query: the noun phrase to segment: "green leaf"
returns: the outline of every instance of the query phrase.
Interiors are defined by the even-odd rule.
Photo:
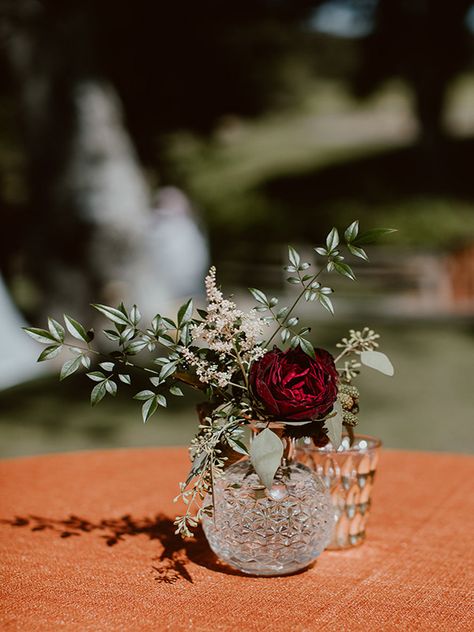
[[[315,247],[314,249],[318,255],[319,254],[321,256],[326,256],[328,255],[328,251],[324,248],[322,247]]]
[[[227,442],[228,444],[232,449],[238,453],[245,455],[246,455],[250,454],[247,448],[241,441],[237,439],[233,439],[232,437],[227,437]]]
[[[158,405],[156,397],[154,397],[149,399],[143,404],[142,409],[142,414],[143,422],[146,423],[151,416],[156,412]]]
[[[167,401],[165,396],[161,394],[157,394],[156,397],[157,402],[160,406],[165,407],[167,407]]]
[[[116,342],[120,340],[120,334],[117,332],[113,330],[103,330],[104,335],[110,340]]]
[[[301,259],[299,254],[292,246],[288,246],[288,254],[290,263],[296,268],[298,268],[300,264]]]
[[[98,365],[102,368],[102,369],[108,372],[109,372],[113,371],[114,367],[115,366],[113,362],[103,362]]]
[[[268,300],[266,296],[262,291],[255,288],[249,288],[249,291],[252,295],[255,300],[260,303],[264,305],[268,306]]]
[[[37,328],[31,328],[23,327],[23,330],[32,338],[36,341],[42,344],[46,344],[51,345],[52,342],[57,343],[57,339],[48,331],[43,329]]]
[[[168,335],[166,334],[161,335],[163,336],[159,336],[158,340],[161,345],[168,347],[174,347],[175,343],[173,339]]]
[[[64,342],[65,331],[61,324],[52,318],[48,318],[48,327],[50,332],[53,336],[58,342]]]
[[[133,306],[130,313],[130,319],[132,323],[136,326],[139,322],[141,319],[141,314],[137,306],[138,305],[133,305]]]
[[[392,233],[397,232],[397,229],[387,228],[375,228],[367,231],[358,236],[352,243],[358,246],[374,242],[378,240],[379,238]]]
[[[90,359],[87,355],[83,354],[81,354],[81,362],[85,369],[90,369],[91,364],[91,360]]]
[[[285,317],[289,310],[289,307],[285,306],[285,307],[280,308],[276,316],[278,321]]]
[[[157,387],[162,384],[162,380],[157,376],[154,376],[149,378],[150,383],[154,386]]]
[[[282,442],[274,432],[267,428],[257,434],[257,435],[252,441],[250,448],[250,457],[252,465],[263,484],[269,489],[272,487],[274,476],[281,463],[281,459],[283,454],[283,446]]]
[[[304,352],[309,356],[313,358],[315,358],[315,353],[313,345],[308,341],[305,339],[300,337],[299,341],[299,345]]]
[[[130,375],[126,374],[119,374],[118,376],[120,381],[124,383],[129,385],[131,384],[131,380]]]
[[[180,307],[177,315],[178,327],[180,327],[191,320],[192,315],[193,311],[193,301],[194,300],[190,299]]]
[[[127,317],[125,316],[123,312],[118,309],[108,306],[100,304],[93,304],[92,306],[101,313],[107,318],[113,322],[122,325],[126,325],[130,324]]]
[[[342,409],[341,403],[336,399],[333,410],[335,414],[325,420],[325,427],[326,427],[328,436],[334,449],[337,450],[341,443],[342,435],[343,414]]]
[[[301,282],[299,278],[295,277],[289,277],[286,279],[288,283],[293,284],[299,284]]]
[[[349,227],[345,230],[344,235],[345,239],[347,242],[351,242],[357,237],[359,229],[359,220],[355,220],[355,221],[351,223]]]
[[[318,292],[317,296],[318,300],[323,307],[333,315],[334,315],[334,308],[332,302],[327,295]]]
[[[90,398],[92,406],[96,406],[104,397],[106,393],[106,389],[105,382],[101,382],[101,383],[95,385],[91,393],[91,398]]]
[[[148,342],[141,339],[137,339],[139,340],[134,340],[128,344],[126,348],[124,350],[126,354],[131,355],[135,355],[142,351],[147,346]]]
[[[98,371],[94,371],[86,374],[88,378],[92,380],[98,382],[103,381],[107,378],[106,377],[103,372]]]
[[[82,357],[78,356],[74,358],[65,362],[62,367],[60,374],[60,379],[61,381],[75,372],[81,365],[81,358]]]
[[[286,343],[289,339],[291,335],[290,331],[288,329],[284,328],[281,332],[280,335],[283,343]]]
[[[68,316],[64,313],[63,317],[67,328],[70,334],[75,338],[81,340],[85,342],[89,342],[90,338],[84,328],[79,322]]]
[[[169,392],[174,395],[177,396],[182,396],[184,395],[183,392],[180,387],[174,385],[170,387]]]
[[[326,243],[327,249],[330,252],[334,251],[337,247],[339,243],[339,236],[337,228],[333,227],[326,239]]]
[[[394,376],[394,368],[389,358],[383,353],[376,351],[362,351],[360,355],[361,362],[365,365],[378,371],[386,375],[390,376]]]
[[[105,381],[105,386],[107,391],[110,395],[115,396],[117,393],[117,384],[112,380],[109,379]]]
[[[52,345],[45,348],[41,353],[36,362],[40,362],[53,359],[59,354],[62,349],[62,345],[58,344],[56,345]]]
[[[140,400],[148,400],[154,397],[155,397],[155,393],[149,390],[142,390],[133,397],[133,399]]]
[[[297,325],[299,321],[299,318],[297,317],[290,317],[292,318],[288,319],[287,324],[288,327],[293,327]]]
[[[179,362],[175,361],[167,364],[163,366],[160,372],[159,376],[161,380],[165,380],[176,371],[176,368],[178,363]]]
[[[334,267],[336,271],[340,274],[349,278],[352,280],[356,280],[356,278],[351,268],[348,264],[342,262],[338,262],[334,261]]]
[[[351,244],[347,244],[347,246],[351,254],[362,259],[366,261],[369,261],[368,255],[366,253],[362,248],[355,246]]]

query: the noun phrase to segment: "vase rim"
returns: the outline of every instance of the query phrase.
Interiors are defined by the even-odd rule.
[[[377,437],[371,435],[359,434],[354,434],[354,441],[358,443],[349,447],[345,447],[342,445],[335,451],[330,443],[323,447],[319,447],[312,445],[305,445],[303,449],[324,453],[334,453],[338,454],[345,453],[343,454],[351,453],[358,454],[378,449],[382,446],[382,441]],[[343,440],[350,436],[347,434],[343,434]]]

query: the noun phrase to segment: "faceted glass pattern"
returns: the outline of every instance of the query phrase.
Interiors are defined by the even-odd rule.
[[[282,575],[295,572],[308,566],[319,556],[329,542],[333,524],[333,515],[330,497],[322,481],[308,468],[300,463],[292,462],[279,468],[275,476],[274,483],[270,491],[263,486],[248,460],[242,460],[225,470],[224,477],[214,482],[214,513],[212,517],[205,516],[202,521],[204,531],[211,547],[218,557],[230,565],[246,573],[257,575]]]
[[[369,514],[371,502],[371,494],[381,443],[377,438],[361,435],[356,435],[352,446],[349,446],[349,438],[345,436],[339,449],[335,451],[330,443],[322,448],[317,448],[307,439],[302,446],[297,449],[297,459],[314,470],[321,477],[331,494],[335,518],[335,524],[331,540],[328,549],[338,549],[352,547],[363,542],[366,535],[366,526]]]

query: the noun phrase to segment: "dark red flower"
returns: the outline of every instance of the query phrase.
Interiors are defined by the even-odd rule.
[[[278,420],[315,420],[323,417],[330,412],[337,397],[337,389],[338,375],[333,358],[328,352],[322,349],[315,349],[315,359],[311,358],[301,348],[291,349],[284,352],[276,347],[253,364],[250,371],[250,383],[253,394],[262,404],[267,414]]]

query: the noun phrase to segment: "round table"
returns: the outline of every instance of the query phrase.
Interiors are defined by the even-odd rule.
[[[121,630],[303,631],[438,630],[442,632],[473,629],[472,537],[474,458],[469,456],[384,450],[378,470],[367,542],[353,550],[325,552],[311,569],[293,576],[270,578],[247,577],[217,562],[201,534],[187,542],[174,535],[173,516],[182,509],[173,503],[178,481],[184,479],[189,465],[185,448],[85,452],[0,461],[0,510],[1,584],[0,629],[5,630],[78,630],[82,631]]]

